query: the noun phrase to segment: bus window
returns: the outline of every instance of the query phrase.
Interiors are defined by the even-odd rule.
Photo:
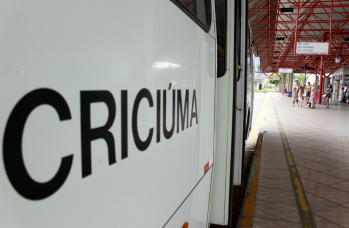
[[[248,25],[247,28],[247,54],[246,52],[247,56],[246,54],[247,68],[247,73],[250,74],[248,73],[252,72],[251,61],[251,51],[252,49],[250,45],[251,45],[250,42],[251,37],[250,36],[250,30],[248,29]]]
[[[235,42],[235,58],[236,68],[237,81],[239,81],[241,72],[240,70],[241,66],[241,25],[242,21],[241,8],[241,0],[236,0],[238,1],[235,1]]]
[[[211,1],[209,0],[170,0],[174,3],[182,10],[195,22],[203,29],[207,32],[209,31],[211,22]]]
[[[227,8],[227,4],[226,0],[215,0],[216,18],[217,40],[217,77],[221,77],[225,74],[226,70],[226,56],[227,26],[227,16],[226,12]]]

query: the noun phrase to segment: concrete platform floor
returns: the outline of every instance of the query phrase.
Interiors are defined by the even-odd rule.
[[[292,106],[292,99],[279,93],[268,93],[265,128],[260,159],[260,164],[253,219],[253,227],[257,228],[264,227],[315,227],[322,228],[349,227],[349,105],[335,103],[328,110],[325,105],[316,105],[316,109],[309,109]],[[252,227],[247,225],[239,227]]]

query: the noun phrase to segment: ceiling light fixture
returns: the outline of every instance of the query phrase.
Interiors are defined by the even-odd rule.
[[[294,9],[292,8],[281,8],[280,11],[281,14],[293,14]]]

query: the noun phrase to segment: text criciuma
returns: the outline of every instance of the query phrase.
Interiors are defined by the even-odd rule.
[[[174,132],[178,133],[198,123],[198,113],[196,95],[196,89],[189,90],[171,89],[171,83],[168,90],[156,90],[156,96],[153,96],[149,90],[144,88],[139,91],[133,100],[132,106],[132,111],[129,116],[128,110],[129,100],[128,90],[120,90],[120,110],[119,114],[121,119],[120,130],[121,136],[120,143],[121,159],[125,159],[129,157],[128,150],[129,145],[128,132],[128,121],[130,117],[133,140],[136,147],[140,151],[144,151],[148,148],[154,136],[157,143],[161,142],[162,135],[167,141],[173,136]],[[53,107],[59,116],[60,121],[72,120],[70,109],[67,102],[61,94],[54,90],[46,88],[41,88],[32,91],[23,96],[15,106],[9,116],[4,133],[3,146],[3,157],[5,169],[10,182],[14,188],[19,194],[28,199],[35,200],[43,199],[55,193],[65,182],[70,172],[74,155],[72,154],[62,158],[59,169],[53,178],[44,183],[40,183],[31,178],[25,166],[22,151],[22,143],[24,128],[26,122],[31,112],[37,107],[43,105],[49,105]],[[101,139],[105,141],[107,145],[108,161],[110,166],[116,163],[116,148],[114,136],[110,129],[114,124],[117,113],[117,104],[112,93],[106,90],[90,90],[88,91],[80,91],[80,129],[82,176],[84,178],[92,174],[92,168],[91,153],[93,153],[91,146],[93,140]],[[149,108],[154,108],[155,102],[156,116],[156,125],[148,129],[148,134],[145,140],[140,139],[137,116],[139,115],[139,106],[141,102],[146,102]],[[91,103],[103,103],[107,106],[108,112],[108,117],[104,126],[100,126],[95,128],[91,128]],[[167,113],[167,96],[172,96],[172,113]],[[171,127],[167,128],[167,118],[172,117]]]

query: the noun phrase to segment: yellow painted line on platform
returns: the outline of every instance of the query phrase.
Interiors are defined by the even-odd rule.
[[[237,227],[252,227],[254,215],[255,207],[257,192],[258,180],[260,167],[262,147],[262,141],[260,136],[258,143],[258,133],[257,136],[252,138],[258,131],[261,136],[263,133],[264,129],[261,128],[261,124],[262,118],[266,118],[267,96],[266,96],[263,102],[262,107],[256,119],[256,123],[251,131],[251,136],[250,134],[249,140],[257,142],[256,151],[255,156],[252,163],[251,171],[250,175],[243,205]]]
[[[293,158],[292,153],[290,148],[283,128],[274,102],[272,99],[275,113],[278,124],[281,137],[286,157],[290,175],[293,188],[296,200],[298,211],[300,217],[301,223],[303,228],[316,228],[316,224],[305,193],[296,165]]]

